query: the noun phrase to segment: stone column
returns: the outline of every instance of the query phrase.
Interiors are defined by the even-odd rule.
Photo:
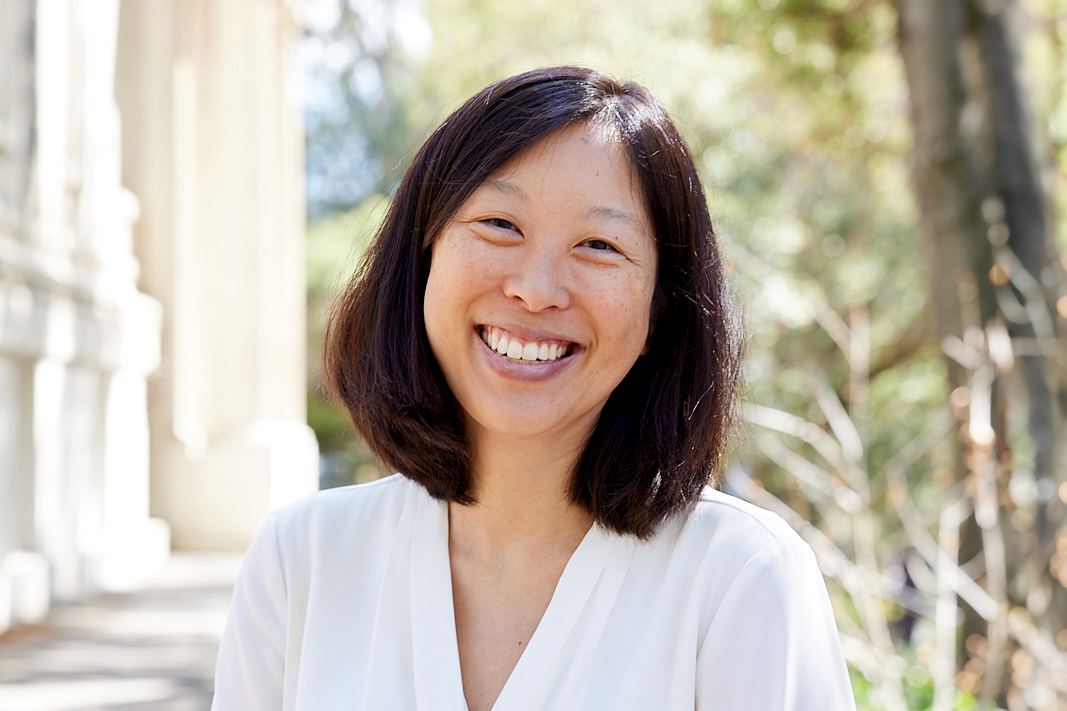
[[[159,568],[169,551],[168,529],[162,521],[149,519],[146,378],[159,365],[160,304],[136,289],[138,266],[131,251],[131,224],[137,215],[137,199],[120,185],[120,126],[113,88],[119,0],[101,0],[90,4],[68,0],[13,0],[0,6],[0,359],[0,630],[17,621],[36,621],[47,611],[49,596],[64,599],[101,589],[123,589]]]
[[[121,5],[117,93],[123,117],[123,179],[140,200],[141,217],[134,229],[134,250],[143,265],[140,287],[164,304],[163,365],[149,389],[152,456],[152,512],[170,522],[175,547],[191,549],[244,549],[269,511],[317,489],[318,456],[314,435],[306,425],[303,146],[299,99],[289,56],[299,32],[290,3],[279,0],[140,0]]]

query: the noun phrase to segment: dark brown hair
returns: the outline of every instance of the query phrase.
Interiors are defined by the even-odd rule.
[[[543,138],[578,122],[593,122],[616,133],[628,155],[644,197],[658,249],[658,269],[649,346],[609,398],[577,462],[569,492],[574,502],[590,511],[602,525],[619,532],[647,538],[668,515],[687,510],[714,475],[735,422],[742,339],[703,191],[688,149],[662,106],[645,88],[584,68],[558,67],[527,72],[490,85],[459,108],[427,140],[404,175],[376,240],[332,313],[325,354],[325,370],[332,393],[349,409],[355,426],[378,457],[441,499],[471,504],[471,455],[457,404],[431,352],[424,325],[423,302],[432,253],[428,246],[473,191],[495,172]]]

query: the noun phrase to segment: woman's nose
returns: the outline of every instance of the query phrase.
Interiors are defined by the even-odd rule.
[[[550,308],[566,309],[570,304],[570,295],[566,283],[565,259],[546,247],[531,246],[523,246],[521,255],[504,280],[504,292],[507,297],[519,299],[529,311],[537,312]]]

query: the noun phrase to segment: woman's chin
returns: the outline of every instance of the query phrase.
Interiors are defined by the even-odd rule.
[[[468,423],[476,430],[479,438],[490,437],[495,439],[532,442],[538,440],[556,442],[561,446],[573,438],[577,447],[584,441],[596,420],[596,416],[575,417],[570,413],[540,411],[534,406],[511,408],[494,408],[480,417],[473,417],[468,412]]]

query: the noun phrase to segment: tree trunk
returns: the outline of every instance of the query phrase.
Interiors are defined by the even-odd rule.
[[[967,0],[897,0],[899,48],[909,86],[914,139],[912,181],[919,205],[919,232],[931,266],[931,296],[941,341],[958,339],[974,348],[984,348],[983,329],[996,313],[996,296],[988,276],[994,260],[981,210],[985,191],[984,168],[990,164],[989,153],[981,150],[988,127],[983,120],[988,94],[975,90],[974,71],[965,77],[961,64],[968,16]],[[991,649],[983,696],[999,696],[1006,640],[1002,626],[989,624],[966,606],[962,642],[975,632],[989,637]],[[960,552],[967,558],[981,550],[993,527],[987,520],[983,529],[972,516],[960,530]],[[971,374],[959,361],[946,357],[951,391],[966,385]],[[967,460],[972,468],[978,456],[989,458],[987,451],[978,452],[964,435],[969,449]],[[960,478],[968,474],[961,451],[958,468]],[[1003,583],[998,591],[990,591],[996,599],[1004,599]],[[970,434],[966,422],[961,422],[962,435]]]
[[[981,216],[982,182],[980,172],[966,149],[959,127],[967,99],[959,62],[959,47],[964,32],[965,8],[962,0],[898,0],[898,38],[910,91],[912,121],[915,135],[912,179],[920,209],[919,230],[932,267],[931,280],[932,301],[941,337],[952,336],[966,340],[968,327],[980,329],[995,312],[995,295],[987,276],[992,265],[992,255]],[[948,360],[950,383],[953,388],[966,384],[965,370],[956,361]]]
[[[1013,279],[1016,298],[1027,305],[1028,315],[1039,309],[1049,310],[1040,283],[1052,246],[1046,221],[1046,203],[1032,141],[1032,115],[1023,81],[1019,38],[1013,27],[1019,9],[1013,0],[1005,0],[997,3],[974,2],[976,29],[990,101],[994,156],[992,183],[1001,203],[1008,232],[1007,245],[1027,274],[1011,276],[1037,283],[1035,293],[1029,294]],[[1029,397],[1029,431],[1036,449],[1034,476],[1038,482],[1054,480],[1055,426],[1052,391],[1043,355],[1026,355],[1018,358]],[[1048,500],[1038,502],[1037,530],[1042,568],[1052,554],[1053,532]],[[1031,316],[1028,322],[1013,324],[1013,334],[1025,338],[1054,339],[1055,333],[1051,313],[1049,319]]]
[[[931,293],[943,343],[956,337],[977,350],[987,351],[982,332],[997,314],[998,298],[1012,323],[1012,335],[1034,345],[1016,359],[1029,394],[1029,430],[1036,449],[1034,474],[1046,499],[1039,498],[1035,523],[1037,546],[1026,545],[1027,535],[1011,536],[1008,573],[1025,575],[1033,587],[1053,585],[1047,573],[1061,507],[1046,495],[1054,490],[1055,416],[1048,358],[1057,354],[1055,317],[1042,279],[1057,256],[1049,234],[1047,205],[1033,148],[1029,101],[1021,77],[1020,39],[1012,24],[1019,10],[1014,0],[897,0],[899,45],[910,90],[913,128],[915,135],[913,181],[920,208],[920,231],[933,268]],[[1004,698],[1002,666],[1007,641],[1001,621],[989,624],[989,646],[983,695]],[[962,532],[961,547],[988,551],[1004,544],[995,521],[985,520],[980,527],[973,518]],[[977,479],[976,461],[982,463],[989,478],[995,452],[964,425],[967,458],[961,460]],[[1063,622],[1044,616],[1049,594],[1025,601],[1043,625],[1062,630]],[[950,388],[961,387],[975,371],[949,359]],[[987,579],[990,594],[1003,603],[1007,596],[1002,572],[998,581]],[[963,639],[980,628],[982,622],[969,610],[964,623]],[[988,420],[1003,430],[1003,417],[990,411]],[[1054,585],[1052,598],[1061,605],[1064,589]],[[990,401],[987,407],[1002,412],[1004,403]],[[997,441],[1004,448],[1002,431]]]

